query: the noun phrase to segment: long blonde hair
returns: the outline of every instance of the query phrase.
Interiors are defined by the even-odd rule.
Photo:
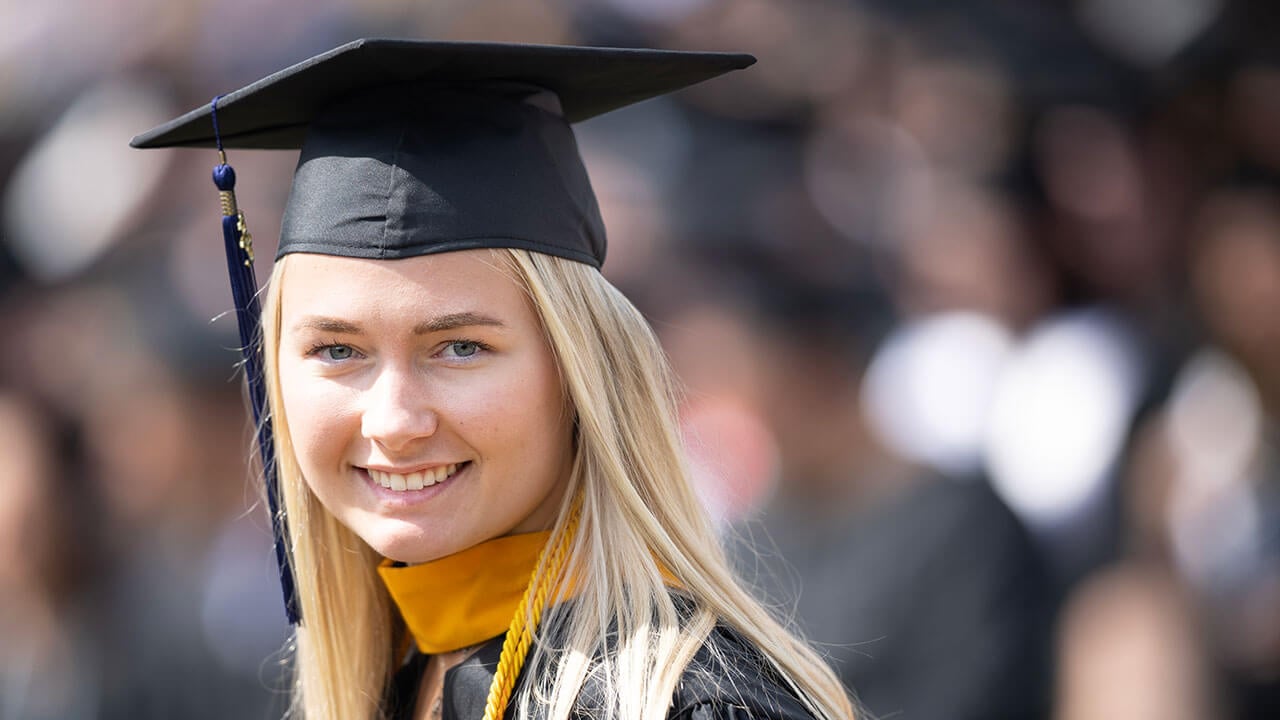
[[[528,662],[521,693],[513,699],[519,717],[567,718],[587,677],[600,680],[606,714],[619,720],[665,720],[680,675],[717,623],[730,627],[754,645],[817,718],[838,720],[854,716],[848,696],[828,666],[757,603],[736,581],[690,483],[677,426],[675,384],[656,338],[639,311],[592,267],[544,254],[512,249],[493,252],[524,288],[541,321],[576,416],[576,455],[565,501],[549,543],[563,536],[570,502],[581,501],[580,524],[570,551],[577,598],[558,626],[556,648],[541,642]],[[322,507],[303,479],[291,444],[278,381],[280,302],[287,257],[276,263],[264,306],[264,346],[270,407],[275,433],[278,484],[289,522],[293,567],[304,624],[296,633],[294,710],[307,718],[375,719],[406,639],[404,627],[375,572],[380,557]],[[672,578],[689,602],[678,602],[664,573]]]

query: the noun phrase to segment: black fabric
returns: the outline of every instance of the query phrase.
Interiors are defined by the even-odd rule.
[[[813,720],[812,716],[767,665],[760,653],[737,633],[724,626],[717,626],[686,668],[672,699],[668,720]],[[445,674],[442,701],[442,720],[482,720],[490,685],[500,656],[505,634],[487,642],[468,658]],[[394,720],[411,720],[427,658],[415,653],[396,675],[387,705],[387,715]],[[606,716],[602,706],[605,696],[599,678],[587,678],[571,716],[583,720]],[[513,705],[507,708],[506,718],[514,717]],[[517,684],[517,690],[526,679],[523,674]]]
[[[313,125],[300,157],[283,222],[278,254],[305,252],[363,258],[392,259],[481,247],[515,247],[559,256],[600,267],[606,252],[605,228],[572,132],[564,119],[506,92],[436,88],[422,91],[398,86],[360,94],[326,111]]]
[[[386,717],[393,719],[402,718],[412,718],[422,677],[430,657],[415,651],[396,672],[383,704]]]
[[[443,685],[442,700],[442,718],[451,720],[474,719],[479,720],[483,718],[489,692],[500,658],[506,635],[504,634],[482,646],[463,662],[446,672]],[[504,715],[509,718],[512,713],[508,710]]]
[[[895,496],[855,509],[824,498],[822,505],[795,489],[804,483],[783,483],[761,519],[736,530],[730,554],[767,606],[789,608],[800,631],[819,645],[846,686],[855,692],[867,716],[916,720],[1032,720],[1050,716],[1052,642],[1047,632],[1052,605],[1042,562],[1029,534],[985,482],[932,479],[883,478],[873,481],[883,487],[895,481],[901,489]]]
[[[357,40],[296,64],[228,94],[218,101],[218,121],[225,148],[291,149],[301,147],[308,125],[325,109],[352,94],[378,88],[428,82],[474,87],[499,81],[524,83],[550,90],[559,97],[565,119],[571,123],[679,89],[754,63],[750,55],[570,46],[379,39]],[[139,148],[187,146],[215,147],[210,108],[206,105],[135,137],[130,145]]]
[[[749,55],[561,46],[393,40],[359,40],[314,57],[217,99],[217,136],[227,148],[302,148],[276,255],[303,252],[359,258],[392,259],[475,248],[516,248],[554,255],[600,267],[605,258],[605,228],[569,123],[696,83],[755,62]],[[215,146],[214,111],[205,106],[133,138],[133,147]]]
[[[758,651],[737,633],[723,626],[717,626],[687,668],[674,696],[669,716],[671,720],[717,720],[724,719],[747,720],[812,720],[812,716],[769,666]]]

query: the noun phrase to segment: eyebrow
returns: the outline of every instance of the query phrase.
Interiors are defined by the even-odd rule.
[[[443,315],[423,321],[414,326],[412,333],[416,335],[422,335],[471,326],[482,326],[505,327],[505,323],[493,317],[473,312],[463,312]],[[311,316],[303,319],[295,325],[295,331],[312,330],[337,334],[361,334],[362,330],[359,325],[342,319],[318,316]]]
[[[295,331],[311,330],[339,334],[360,334],[359,326],[343,320],[325,317],[309,316],[299,321],[294,327]]]
[[[415,326],[412,332],[416,335],[422,335],[464,327],[475,326],[483,326],[504,327],[505,325],[501,320],[483,314],[471,312],[462,312],[443,315],[422,322]]]

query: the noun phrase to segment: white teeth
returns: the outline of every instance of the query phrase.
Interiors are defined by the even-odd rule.
[[[385,472],[372,469],[368,470],[371,478],[382,486],[398,492],[410,490],[419,490],[443,481],[456,472],[459,464],[452,464],[447,466],[438,467],[406,475]]]

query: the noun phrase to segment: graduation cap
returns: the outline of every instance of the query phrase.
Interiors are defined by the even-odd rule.
[[[287,613],[292,624],[300,620],[285,544],[285,520],[274,491],[271,433],[265,403],[252,244],[234,196],[235,173],[226,162],[225,148],[301,149],[283,221],[277,257],[294,252],[391,259],[473,248],[519,248],[551,254],[599,267],[605,259],[605,229],[569,124],[754,64],[750,55],[568,46],[399,40],[357,40],[321,54],[266,77],[132,139],[135,148],[210,147],[220,152],[213,178],[221,194],[223,233],[261,456],[267,478],[268,500]]]

